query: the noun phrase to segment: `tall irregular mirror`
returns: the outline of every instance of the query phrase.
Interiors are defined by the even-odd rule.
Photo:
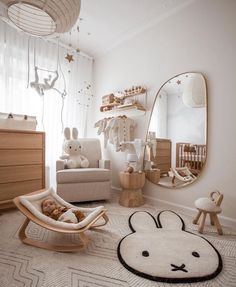
[[[147,136],[148,145],[145,150],[144,165],[146,176],[150,181],[161,186],[172,188],[182,187],[190,184],[197,180],[202,171],[206,161],[207,149],[207,96],[206,81],[201,73],[184,73],[174,77],[165,82],[156,96],[150,118]]]

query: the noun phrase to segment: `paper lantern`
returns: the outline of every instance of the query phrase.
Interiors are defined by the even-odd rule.
[[[200,74],[195,73],[193,74],[189,74],[188,80],[185,83],[185,85],[183,91],[182,99],[184,104],[188,107],[194,108],[198,108],[205,107],[206,103],[206,86],[205,81],[202,75]]]
[[[138,158],[136,154],[127,154],[127,161],[130,162],[137,162],[138,160]]]
[[[68,32],[72,28],[76,22],[78,18],[80,10],[81,2],[80,0],[26,0],[22,1],[8,0],[0,0],[1,12],[1,16],[9,21],[7,22],[32,35],[39,36],[46,36],[55,34]]]

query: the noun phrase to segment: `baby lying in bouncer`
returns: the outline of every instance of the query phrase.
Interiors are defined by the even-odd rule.
[[[53,219],[64,222],[71,223],[77,223],[81,221],[85,218],[85,216],[81,211],[77,210],[73,210],[63,206],[57,206],[56,202],[50,198],[46,198],[42,203],[41,205],[43,214]]]

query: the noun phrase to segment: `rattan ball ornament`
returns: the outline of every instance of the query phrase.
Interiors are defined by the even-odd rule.
[[[134,171],[134,168],[130,166],[128,168],[127,166],[126,172],[131,173],[135,172]]]

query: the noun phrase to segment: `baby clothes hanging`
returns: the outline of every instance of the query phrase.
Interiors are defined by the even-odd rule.
[[[96,128],[98,128],[97,134],[99,135],[103,133],[104,135],[104,148],[108,147],[107,146],[107,144],[109,137],[109,122],[114,118],[104,118],[104,119],[97,121],[94,126]]]
[[[97,121],[94,125],[95,128],[98,128],[97,134],[100,135],[103,131],[104,133],[104,131],[106,127],[107,120],[105,117],[104,119]]]
[[[113,135],[113,131],[111,127],[112,127],[113,123],[115,120],[115,118],[110,118],[110,119],[107,123],[106,130],[105,128],[104,135],[104,146],[106,149],[107,145],[108,141],[110,142],[108,143],[114,144],[114,139],[113,141],[114,136]]]
[[[128,144],[120,144],[123,142],[129,141],[133,140],[133,132],[136,125],[134,121],[134,120],[131,119],[125,116],[117,116],[119,117],[110,118],[106,118],[95,123],[95,127],[99,128],[98,129],[98,134],[101,134],[103,131],[104,137],[104,147],[106,148],[108,141],[115,146],[115,150],[118,152],[119,151],[123,151],[128,148]]]
[[[134,120],[131,119],[124,116],[120,117],[116,117],[112,123],[111,126],[113,141],[114,146],[116,151],[124,151],[127,147],[127,146],[123,144],[121,145],[122,142],[130,141],[134,138],[132,138],[133,131],[135,127],[135,123]]]

